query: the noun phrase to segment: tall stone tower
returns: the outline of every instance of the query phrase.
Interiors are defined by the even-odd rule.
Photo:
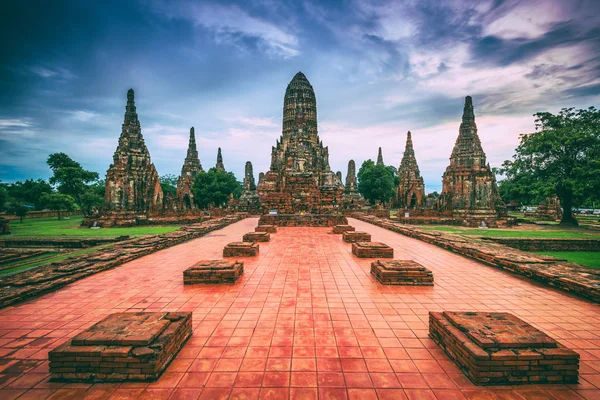
[[[255,181],[253,173],[253,167],[251,162],[247,161],[245,165],[245,173],[243,183],[243,190],[238,202],[238,208],[243,211],[254,212],[261,212],[261,207],[260,200],[257,194]]]
[[[221,171],[225,171],[225,167],[224,167],[221,149],[219,146],[218,150],[217,159],[215,167],[216,169]]]
[[[134,92],[131,88],[127,93],[127,103],[122,130],[117,148],[113,156],[113,162],[108,169],[106,177],[105,210],[101,223],[105,225],[119,224],[119,220],[146,218],[150,215],[161,212],[163,208],[163,193],[160,185],[159,176],[151,161],[149,152],[143,138],[134,101]]]
[[[350,160],[348,163],[347,172],[343,197],[344,208],[349,209],[356,208],[364,204],[364,200],[358,191],[358,185],[356,173],[356,168],[354,160]]]
[[[195,209],[194,198],[192,187],[196,174],[204,170],[203,169],[198,154],[195,137],[194,127],[191,127],[190,130],[187,154],[182,167],[180,176],[177,183],[177,189],[176,194],[178,205],[182,210],[186,210]]]
[[[384,163],[382,155],[382,149],[380,146],[378,150],[378,155],[376,165],[384,165]]]
[[[410,131],[408,131],[407,136],[404,154],[398,169],[399,184],[396,189],[396,202],[395,206],[399,208],[416,208],[422,205],[425,197],[424,186],[424,181],[420,174],[419,168],[416,160]]]
[[[476,220],[485,220],[489,222],[497,218],[506,216],[506,209],[499,195],[495,177],[487,161],[478,136],[475,122],[474,109],[471,96],[466,96],[465,101],[462,122],[459,129],[459,135],[457,139],[450,158],[450,163],[443,176],[443,184],[438,205],[441,210],[452,211],[454,217]]]
[[[328,213],[338,208],[342,198],[343,185],[329,167],[328,148],[324,146],[318,136],[316,98],[313,88],[303,73],[298,72],[287,86],[284,99],[282,135],[272,149],[270,169],[259,184],[257,190],[263,206],[269,210],[276,210],[280,213],[295,213],[299,212],[320,213]]]

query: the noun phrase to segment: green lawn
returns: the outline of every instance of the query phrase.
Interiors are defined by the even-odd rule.
[[[79,216],[68,219],[47,218],[31,219],[24,219],[22,224],[17,219],[10,222],[11,235],[5,236],[3,238],[31,238],[54,237],[82,237],[86,238],[107,237],[114,237],[123,235],[138,236],[152,235],[161,234],[177,230],[181,225],[155,226],[127,227],[111,228],[92,229],[80,227],[82,217]]]
[[[582,265],[595,268],[600,268],[600,252],[553,252],[534,252],[537,254],[542,254],[564,259]]]
[[[596,231],[590,231],[582,229],[566,229],[562,230],[554,227],[546,229],[527,230],[519,229],[489,229],[467,228],[448,226],[440,226],[422,225],[418,228],[425,230],[431,230],[463,235],[493,237],[510,237],[533,238],[600,238],[600,232]]]

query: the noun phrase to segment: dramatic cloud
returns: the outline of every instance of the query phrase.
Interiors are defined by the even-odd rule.
[[[126,91],[133,86],[143,134],[159,174],[178,174],[186,152],[190,126],[195,127],[200,158],[205,169],[214,165],[218,146],[222,148],[225,166],[242,179],[245,161],[252,161],[256,174],[269,168],[271,148],[281,133],[283,97],[287,83],[299,69],[305,73],[316,90],[320,137],[329,148],[331,169],[346,174],[348,160],[374,159],[381,145],[385,162],[398,167],[402,155],[407,131],[411,129],[417,157],[428,191],[440,190],[441,178],[458,132],[464,96],[473,95],[480,137],[492,167],[511,157],[520,134],[534,130],[532,113],[539,111],[557,111],[562,107],[598,106],[600,94],[600,3],[593,0],[484,0],[476,2],[461,0],[350,1],[342,3],[318,1],[242,1],[142,0],[127,2],[112,0],[84,4],[74,0],[62,2],[5,2],[0,8],[0,160],[0,181],[11,181],[50,176],[45,161],[50,153],[62,151],[103,175],[111,162],[123,121]]]

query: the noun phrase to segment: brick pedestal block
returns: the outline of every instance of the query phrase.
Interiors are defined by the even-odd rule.
[[[354,242],[352,246],[352,251],[354,255],[360,258],[393,258],[393,250],[394,249],[383,243],[377,242]]]
[[[456,363],[476,385],[504,385],[549,383],[558,384],[578,383],[579,354],[561,345],[547,335],[511,314],[505,313],[460,312],[430,312],[429,335]]]
[[[235,283],[243,273],[244,271],[242,262],[225,260],[203,260],[186,269],[183,273],[184,284],[196,284],[219,283]]]
[[[355,227],[348,225],[336,225],[335,227],[334,225],[333,232],[335,234],[342,234],[345,232],[355,231]]]
[[[254,256],[258,255],[259,251],[259,245],[254,242],[232,242],[225,246],[223,252],[223,257],[243,257]]]
[[[258,225],[270,225],[294,227],[302,226],[321,227],[329,227],[341,224],[347,224],[348,222],[347,218],[341,215],[335,215],[307,214],[303,215],[295,214],[284,214],[272,215],[268,214],[260,217]]]
[[[261,232],[276,233],[277,231],[277,229],[275,225],[259,225],[255,228],[255,232]]]
[[[342,237],[344,241],[349,243],[360,242],[370,242],[371,240],[371,235],[365,232],[359,231],[350,231],[348,232],[344,232]]]
[[[246,242],[269,242],[270,240],[270,233],[266,232],[249,232],[243,236],[243,241]]]
[[[135,313],[119,313],[113,314],[49,352],[50,370],[52,380],[75,382],[104,382],[149,381],[156,380],[179,351],[192,332],[192,312],[137,312]]]
[[[421,265],[411,260],[393,260],[387,261],[377,260],[371,264],[371,272],[381,284],[390,285],[426,286],[433,286],[433,276],[432,272]]]

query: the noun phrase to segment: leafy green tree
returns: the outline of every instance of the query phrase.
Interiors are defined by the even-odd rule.
[[[19,204],[14,207],[14,211],[15,215],[19,217],[20,221],[20,223],[23,223],[23,218],[28,214],[29,210],[29,208],[23,205]]]
[[[521,136],[521,141],[512,160],[505,161],[500,171],[504,174],[505,178],[501,186],[507,185],[505,191],[515,197],[510,200],[520,200],[527,199],[527,193],[534,193],[537,199],[556,194],[560,200],[564,213],[560,224],[578,225],[577,221],[572,215],[572,209],[575,203],[584,201],[590,196],[599,196],[600,186],[600,111],[591,107],[587,109],[564,108],[557,115],[547,112],[535,113],[536,132]]]
[[[8,195],[8,191],[6,187],[7,185],[0,182],[0,212],[1,212],[6,210],[6,206],[9,198]]]
[[[77,162],[64,153],[54,153],[49,156],[47,160],[47,164],[53,172],[53,176],[49,180],[51,184],[56,184],[58,192],[62,194],[70,195],[76,200],[77,204],[81,205],[81,196],[87,191],[87,185],[100,179],[98,173],[86,170]]]
[[[372,205],[379,201],[385,203],[391,200],[395,192],[395,188],[399,183],[399,179],[396,175],[396,169],[391,166],[377,165],[370,159],[363,162],[357,175],[358,181],[358,189],[365,199],[369,201]]]
[[[89,190],[90,190],[95,194],[103,198],[105,197],[105,191],[106,189],[105,180],[98,180],[98,181],[91,183],[93,184],[88,185]]]
[[[100,210],[103,204],[104,200],[104,196],[99,195],[97,192],[90,188],[80,196],[80,200],[79,206],[84,216],[88,216],[92,215],[96,211]]]
[[[176,194],[177,185],[178,177],[172,174],[168,174],[160,177],[160,182],[163,193],[165,196],[170,195],[175,196]]]
[[[76,205],[74,200],[72,196],[60,193],[54,193],[50,194],[43,194],[42,199],[48,209],[57,211],[59,221],[61,218],[61,211],[65,211],[69,212],[74,210]]]
[[[44,193],[53,193],[53,187],[47,182],[41,179],[35,180],[29,179],[23,182],[19,181],[7,186],[7,190],[9,199],[8,200],[12,203],[23,203],[33,205],[38,210],[43,209],[43,203],[41,199]]]
[[[242,190],[242,186],[233,173],[219,170],[213,167],[206,172],[201,172],[196,175],[193,186],[195,201],[199,208],[205,209],[211,207],[218,207],[227,203],[231,194],[236,198],[240,197]]]

